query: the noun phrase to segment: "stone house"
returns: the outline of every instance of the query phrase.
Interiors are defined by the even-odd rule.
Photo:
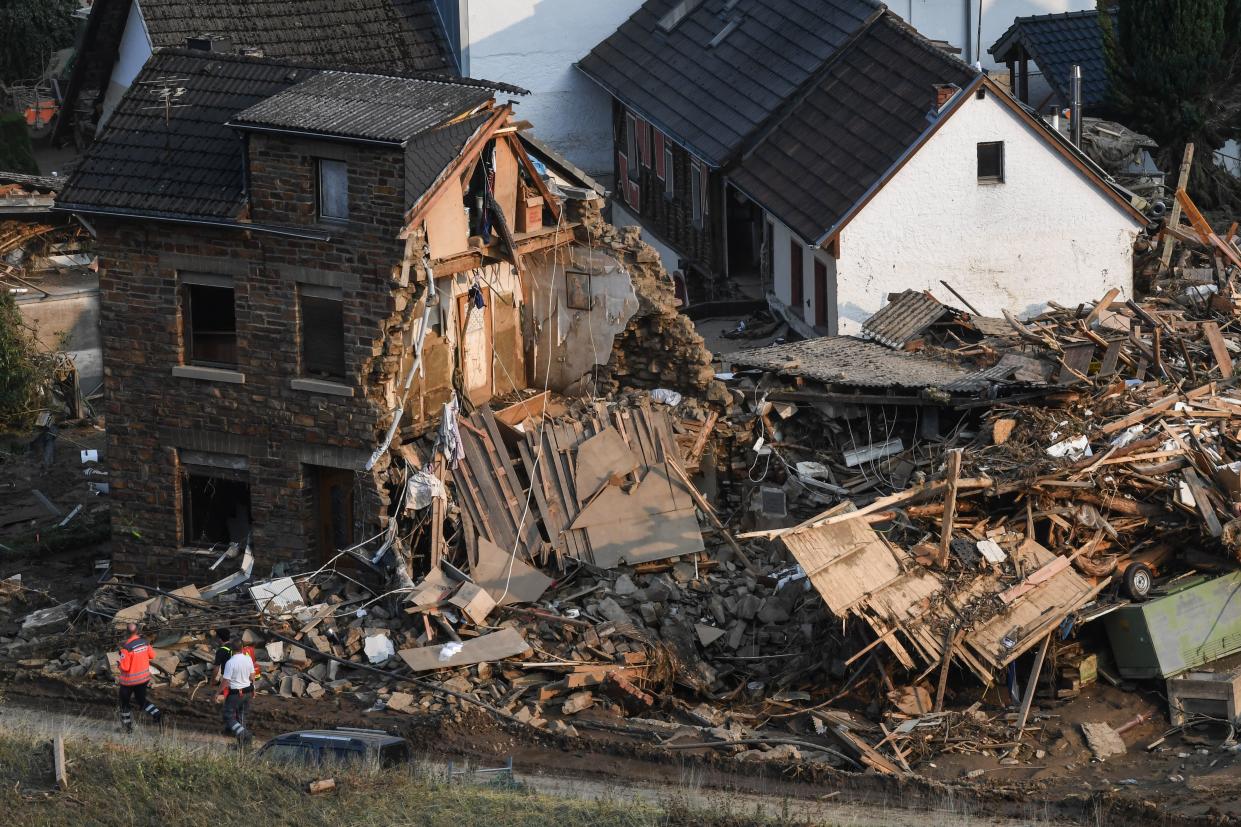
[[[626,271],[612,255],[578,244],[563,205],[526,154],[509,106],[494,97],[522,90],[483,82],[425,80],[306,68],[267,58],[166,48],[153,55],[60,195],[56,208],[87,220],[97,233],[115,569],[159,582],[199,581],[228,546],[252,546],[257,565],[319,560],[385,531],[392,484],[392,448],[433,427],[445,403],[477,404],[529,384],[563,386],[611,356],[612,339],[632,318],[638,303]]]
[[[993,80],[932,43],[873,0],[833,0],[808,8],[796,0],[770,0],[759,10],[739,6],[723,19],[707,4],[667,4],[651,0],[577,65],[612,94],[615,165],[614,224],[637,223],[665,260],[696,276],[688,285],[696,300],[739,291],[756,298],[767,295],[803,337],[854,332],[896,292],[909,288],[941,290],[946,281],[982,314],[1040,310],[1049,298],[1068,303],[1095,299],[1113,287],[1131,291],[1133,239],[1146,223],[1128,193]]]

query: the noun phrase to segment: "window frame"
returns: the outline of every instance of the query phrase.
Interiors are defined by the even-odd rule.
[[[235,285],[232,277],[195,273],[180,275],[178,287],[180,301],[181,331],[181,365],[234,370],[240,369],[240,339],[238,327],[237,296]],[[225,334],[227,330],[212,331],[202,330],[197,332],[194,318],[196,304],[201,308],[205,295],[195,300],[195,292],[201,290],[226,290],[231,294],[232,314],[232,361],[218,361],[196,355],[195,339],[197,335],[202,338],[215,334]]]
[[[637,182],[640,176],[641,159],[639,153],[637,130],[637,118],[633,113],[626,111],[625,116],[625,154],[628,162],[627,167],[627,176],[630,181]]]
[[[316,210],[319,221],[336,222],[346,222],[350,220],[350,208],[348,194],[349,171],[347,162],[341,159],[318,157],[316,161]],[[343,188],[344,215],[339,215],[326,212],[327,202],[325,195],[327,188],[325,184],[325,171],[329,169],[339,169],[343,179],[339,183]]]
[[[705,175],[700,163],[694,162],[691,166],[691,178],[692,218],[694,226],[698,229],[702,229],[705,224],[706,209],[702,192],[705,188]]]
[[[978,142],[976,146],[976,163],[977,181],[981,184],[996,184],[1005,182],[1005,141],[994,141]],[[984,149],[998,148],[998,152],[995,160],[997,167],[995,174],[984,174]]]
[[[671,199],[675,198],[674,156],[670,142],[665,138],[663,147],[664,159],[664,194],[666,198]]]
[[[300,377],[342,384],[348,382],[349,370],[347,340],[344,317],[344,297],[342,288],[326,287],[299,283],[297,293],[298,335],[299,354],[298,371]],[[330,373],[310,370],[307,348],[308,341],[306,303],[308,299],[314,302],[330,302],[336,304],[340,315],[340,344],[339,373]]]

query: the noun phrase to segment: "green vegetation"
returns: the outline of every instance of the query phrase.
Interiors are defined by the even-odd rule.
[[[6,290],[0,290],[0,428],[20,428],[28,426],[34,418],[50,377],[51,367],[48,358],[40,349],[31,331],[26,325],[12,295]]]
[[[6,45],[0,52],[0,81],[8,84],[41,76],[52,54],[56,51],[73,45],[78,23],[72,16],[79,4],[76,0],[5,0],[0,6],[0,41]]]
[[[642,802],[560,799],[499,786],[452,785],[422,777],[415,768],[332,773],[338,789],[315,797],[305,793],[308,782],[326,776],[307,769],[268,766],[246,757],[173,743],[155,748],[109,746],[69,736],[66,744],[69,790],[56,792],[49,739],[6,732],[0,735],[0,809],[8,814],[7,823],[30,825],[208,825],[212,827],[297,825],[301,827],[356,825],[418,825],[422,827],[667,827],[765,827],[773,822],[718,812],[702,812],[676,805],[659,806]]]
[[[0,114],[0,170],[33,174],[39,174],[39,167],[34,157],[30,138],[23,115],[14,113]]]
[[[1216,167],[1211,153],[1241,133],[1241,0],[1118,0],[1119,17],[1114,27],[1110,15],[1100,14],[1114,107],[1128,126],[1152,137],[1160,146],[1160,163],[1174,181],[1186,142],[1195,143],[1195,159],[1188,189],[1200,206],[1224,209],[1241,207],[1241,194],[1236,181]]]

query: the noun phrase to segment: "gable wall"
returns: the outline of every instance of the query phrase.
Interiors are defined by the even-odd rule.
[[[1119,287],[1126,296],[1132,293],[1132,245],[1139,228],[1134,219],[989,92],[984,100],[971,96],[842,231],[836,283],[841,333],[857,333],[861,323],[885,303],[887,294],[909,288],[930,290],[944,300],[952,300],[939,280],[947,281],[983,315],[999,315],[1003,308],[1020,315],[1040,311],[1050,299],[1066,305],[1098,300],[1111,287]],[[989,184],[977,181],[977,142],[1004,141],[1005,183]]]

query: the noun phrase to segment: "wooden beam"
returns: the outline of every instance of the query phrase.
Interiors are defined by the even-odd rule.
[[[958,631],[955,624],[950,626],[945,636],[943,656],[942,656],[933,711],[938,713],[942,711],[950,665],[956,645],[963,633]]]
[[[1034,695],[1037,687],[1038,680],[1054,631],[1054,630],[1046,635],[1040,647],[1031,670],[1031,674],[1024,693],[1019,715],[1016,725],[1015,741],[1020,742],[1023,736],[1024,729],[1027,722]]]
[[[947,452],[947,459],[945,505],[941,526],[941,534],[936,564],[942,569],[947,569],[949,548],[952,538],[957,499],[957,494],[962,458],[963,449],[955,449]]]
[[[58,789],[65,792],[69,787],[69,783],[67,775],[67,764],[65,754],[64,739],[63,735],[54,735],[52,748],[53,752],[54,770],[55,782]]]
[[[1187,186],[1194,153],[1194,145],[1191,141],[1185,146],[1177,182],[1177,190],[1184,190]],[[1166,235],[1161,253],[1159,270],[1164,271],[1169,267],[1173,245],[1173,238]],[[1174,228],[1178,226],[1181,215],[1181,206],[1180,201],[1174,199],[1170,215],[1167,220],[1167,226]]]

